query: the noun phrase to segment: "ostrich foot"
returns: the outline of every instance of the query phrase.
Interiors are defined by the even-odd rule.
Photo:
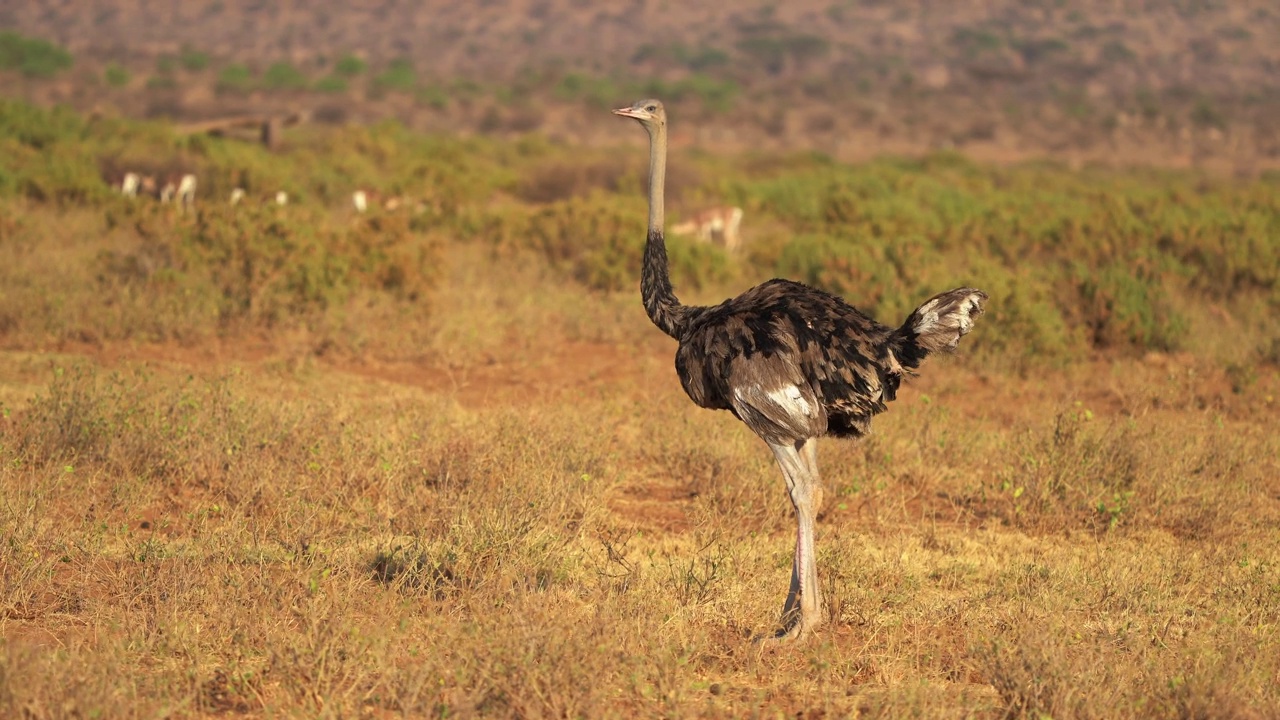
[[[822,613],[816,609],[812,610],[808,613],[804,613],[790,609],[784,613],[782,626],[771,634],[755,637],[755,643],[762,647],[774,646],[793,641],[800,641],[809,638],[815,630],[823,624]]]

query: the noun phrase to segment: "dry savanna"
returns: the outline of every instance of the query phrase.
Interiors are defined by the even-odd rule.
[[[4,100],[0,118],[0,716],[18,718],[213,717],[647,717],[1264,718],[1280,716],[1280,178],[1227,179],[1186,171],[1071,169],[1049,162],[990,167],[951,153],[846,164],[815,154],[673,152],[668,178],[671,224],[712,203],[743,208],[740,249],[670,237],[672,279],[685,302],[713,303],[776,275],[828,289],[891,325],[934,292],[969,284],[989,293],[988,309],[956,354],[931,358],[861,442],[821,441],[826,496],[816,534],[826,624],[802,641],[762,646],[753,639],[777,626],[790,573],[796,521],[769,449],[729,414],[695,408],[672,371],[673,342],[648,323],[637,290],[646,216],[644,135],[621,119],[614,147],[586,150],[534,134],[511,139],[416,134],[393,122],[365,127],[297,127],[272,151],[231,139],[179,135],[170,124],[85,116]],[[199,179],[194,208],[113,192],[103,169],[180,170]],[[406,199],[395,208],[353,209],[355,187]]]

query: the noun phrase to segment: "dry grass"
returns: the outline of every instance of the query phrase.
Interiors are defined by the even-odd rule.
[[[1226,370],[1185,356],[1090,362],[1021,378],[962,358],[933,362],[861,444],[826,442],[821,453],[831,497],[819,524],[819,564],[832,622],[810,642],[765,653],[749,639],[776,620],[786,588],[794,529],[780,479],[763,446],[729,416],[697,410],[682,396],[670,366],[671,346],[650,329],[631,296],[596,295],[550,280],[538,262],[495,264],[479,250],[454,248],[430,318],[362,329],[382,348],[406,328],[424,341],[416,356],[393,362],[351,352],[339,358],[223,342],[216,347],[99,343],[80,353],[37,347],[0,354],[5,417],[0,442],[0,714],[8,717],[391,716],[632,717],[701,716],[1259,718],[1280,714],[1280,469],[1274,368],[1259,366],[1246,393],[1236,393]]]

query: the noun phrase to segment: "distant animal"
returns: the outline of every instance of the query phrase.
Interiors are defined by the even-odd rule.
[[[120,190],[122,195],[132,198],[137,196],[141,181],[140,176],[136,173],[132,172],[128,172],[122,177]]]
[[[384,210],[389,211],[395,210],[401,206],[403,202],[402,198],[398,196],[385,197],[377,191],[360,189],[353,192],[352,199],[355,210],[360,213],[366,212],[370,206],[380,207]]]
[[[686,221],[672,226],[671,230],[672,234],[691,235],[704,242],[717,244],[734,253],[739,249],[741,242],[739,231],[743,213],[742,208],[726,206],[707,208],[695,214]]]
[[[194,205],[197,182],[195,174],[183,174],[179,181],[176,192],[177,200],[184,211],[191,209]]]
[[[261,204],[272,204],[282,206],[287,205],[289,201],[288,193],[284,191],[278,191],[258,197],[257,202]],[[245,190],[240,187],[235,187],[231,192],[229,198],[229,203],[234,206],[238,205],[245,201],[247,194]]]
[[[641,295],[647,315],[656,326],[678,342],[675,365],[684,390],[697,406],[729,411],[767,443],[781,469],[798,521],[790,588],[782,611],[781,628],[767,639],[802,638],[825,620],[815,563],[815,526],[823,495],[817,463],[816,440],[824,435],[857,438],[868,434],[873,416],[885,410],[903,381],[932,353],[954,348],[982,312],[987,294],[966,286],[935,295],[917,308],[897,327],[882,325],[836,296],[791,280],[772,279],[716,306],[687,306],[678,301],[670,281],[664,234],[664,187],[668,129],[665,108],[658,100],[643,100],[613,113],[637,120],[650,137],[648,230],[641,275]]]
[[[194,204],[197,182],[196,175],[189,173],[170,173],[163,176],[156,191],[156,195],[159,200],[166,203],[172,201],[178,202],[184,211],[190,209]],[[153,178],[150,184],[153,188],[157,187]]]
[[[141,180],[141,176],[135,172],[121,172],[112,170],[104,172],[104,178],[114,191],[120,192],[123,196],[130,197],[136,197],[138,192]]]

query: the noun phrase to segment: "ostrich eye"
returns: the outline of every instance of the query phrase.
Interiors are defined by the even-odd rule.
[[[646,106],[646,111],[651,112],[655,112],[657,108],[656,109],[656,105],[651,105]]]

